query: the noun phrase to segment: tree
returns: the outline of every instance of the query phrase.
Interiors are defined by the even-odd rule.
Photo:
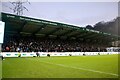
[[[94,29],[91,25],[87,25],[86,28],[89,29]]]

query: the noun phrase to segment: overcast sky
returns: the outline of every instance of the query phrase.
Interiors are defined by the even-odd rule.
[[[97,22],[104,21],[109,21],[117,17],[118,15],[118,3],[116,2],[31,2],[31,4],[25,3],[24,6],[26,6],[29,11],[24,11],[24,16],[26,16],[42,19],[58,22],[66,23],[81,26],[79,27],[83,27],[89,24],[89,25],[93,25],[97,23]],[[10,3],[6,2],[4,4],[3,2],[2,8],[3,12],[12,13],[12,9],[11,11],[8,7],[5,6],[9,6],[12,7]]]

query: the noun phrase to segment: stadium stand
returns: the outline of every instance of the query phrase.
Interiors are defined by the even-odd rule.
[[[28,17],[12,15],[13,14],[2,13],[2,21],[5,22],[5,35],[4,42],[2,46],[2,51],[5,52],[39,52],[37,51],[42,52],[106,52],[106,47],[111,46],[110,42],[115,41],[115,40],[120,38],[120,37],[106,33],[100,32],[101,31],[96,31],[80,27],[71,25],[54,22],[37,19],[29,18]]]

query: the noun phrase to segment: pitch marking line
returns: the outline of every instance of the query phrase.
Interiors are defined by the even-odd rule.
[[[115,76],[120,76],[118,74],[110,73],[99,71],[94,70],[90,69],[80,68],[70,66],[66,66],[62,64],[56,64],[43,61],[39,61],[41,62],[50,64],[54,65],[58,65],[59,66],[71,68],[76,69],[88,71],[93,72],[99,73],[103,74],[101,73],[106,74],[107,74]]]

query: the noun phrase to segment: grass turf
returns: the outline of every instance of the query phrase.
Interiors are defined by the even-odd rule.
[[[2,77],[5,78],[118,78],[118,55],[100,55],[98,56],[80,56],[58,57],[41,57],[23,58],[6,58],[2,63]]]

